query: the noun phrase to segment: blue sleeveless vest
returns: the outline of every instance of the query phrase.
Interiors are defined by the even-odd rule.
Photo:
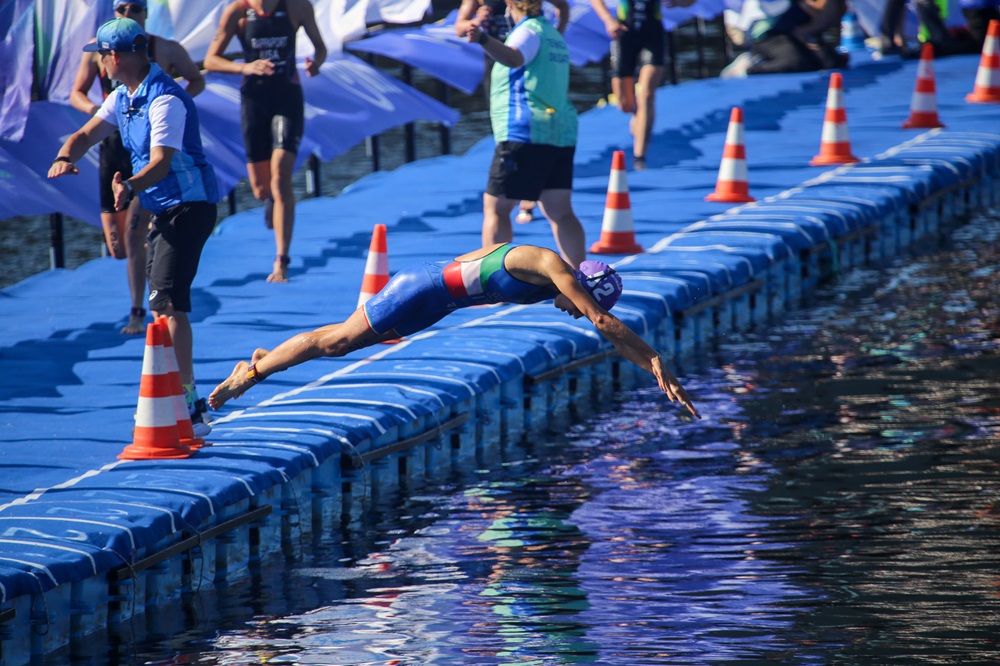
[[[116,116],[124,147],[129,151],[134,174],[149,165],[151,130],[148,115],[149,103],[161,95],[172,95],[181,100],[187,110],[181,150],[175,152],[166,177],[138,194],[142,206],[156,214],[181,203],[203,201],[215,204],[219,199],[214,169],[207,162],[201,142],[197,110],[189,95],[155,63],[151,63],[149,73],[130,100],[126,86],[119,86],[116,108]]]

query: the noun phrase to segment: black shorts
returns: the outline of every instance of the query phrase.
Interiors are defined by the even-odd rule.
[[[575,146],[562,147],[545,144],[538,144],[514,142],[501,142],[496,148],[490,168],[486,192],[494,196],[517,200],[538,201],[543,190],[564,189],[572,189]]]
[[[213,231],[217,215],[216,204],[204,202],[188,202],[171,207],[153,217],[149,235],[146,272],[150,291],[149,304],[151,311],[163,311],[171,302],[176,311],[191,312],[190,288],[197,271],[203,246]]]
[[[616,78],[633,78],[640,68],[648,65],[659,66],[664,66],[664,38],[665,32],[661,24],[649,23],[641,30],[625,32],[619,39],[611,41],[611,64],[612,76]]]
[[[129,154],[123,145],[119,131],[115,131],[103,140],[100,145],[99,174],[99,185],[101,213],[115,213],[115,199],[112,187],[112,180],[116,172],[121,172],[123,181],[133,176],[132,167]]]
[[[248,163],[269,161],[273,150],[279,148],[294,153],[298,152],[304,129],[304,99],[301,85],[284,79],[269,80],[265,77],[251,77],[241,85],[241,117],[243,137]]]

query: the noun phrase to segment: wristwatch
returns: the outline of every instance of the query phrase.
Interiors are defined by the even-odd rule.
[[[122,183],[128,193],[128,197],[125,203],[129,203],[135,196],[135,191],[130,181],[126,180]]]

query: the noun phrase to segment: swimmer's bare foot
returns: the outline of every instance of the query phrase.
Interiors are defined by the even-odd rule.
[[[133,307],[130,312],[129,320],[126,326],[122,328],[120,332],[127,335],[135,335],[143,333],[145,329],[144,322],[146,313],[145,309]]]
[[[239,397],[252,385],[252,381],[248,379],[247,374],[251,365],[245,361],[239,361],[230,376],[213,390],[208,399],[208,404],[214,409],[218,409],[228,401]]]
[[[274,261],[272,273],[267,278],[267,282],[274,283],[288,283],[288,266],[290,262],[289,257],[280,255]]]

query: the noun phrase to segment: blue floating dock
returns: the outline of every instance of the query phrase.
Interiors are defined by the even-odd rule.
[[[115,456],[129,443],[145,341],[118,334],[125,296],[124,264],[103,258],[73,270],[44,272],[1,292],[0,391],[0,664],[24,664],[213,583],[238,581],[268,557],[301,548],[301,534],[332,528],[370,496],[390,492],[406,480],[436,478],[465,463],[492,459],[503,443],[565,423],[571,408],[598,409],[614,390],[649,385],[649,377],[616,356],[588,322],[573,321],[547,304],[465,309],[398,345],[381,345],[341,359],[321,359],[273,376],[217,415],[211,446],[184,460],[121,462]],[[1000,201],[1000,106],[966,104],[979,61],[970,55],[935,62],[942,131],[903,130],[918,63],[869,63],[844,73],[850,139],[861,164],[826,169],[807,166],[819,147],[829,74],[778,75],[742,80],[705,80],[659,90],[657,124],[646,171],[627,173],[637,240],[646,253],[611,257],[625,278],[625,294],[614,312],[645,340],[677,359],[730,332],[764,325],[799,303],[819,282],[856,267],[896,256],[910,244],[945,225]],[[257,209],[226,219],[205,249],[194,292],[195,366],[203,396],[257,346],[271,347],[294,333],[345,319],[356,305],[373,224],[387,224],[390,271],[420,260],[454,256],[480,246],[481,200],[493,142],[488,137],[464,155],[435,158],[365,177],[338,196],[299,202],[289,285],[266,284],[273,243]],[[608,106],[582,114],[574,204],[591,240],[600,233],[612,151],[629,147],[627,117]],[[734,207],[703,200],[713,190],[732,106],[744,108],[750,189],[757,202]],[[516,225],[517,242],[554,246],[547,223]]]

